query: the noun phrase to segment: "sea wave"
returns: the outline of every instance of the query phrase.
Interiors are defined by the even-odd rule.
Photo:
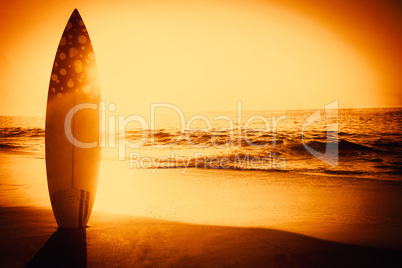
[[[149,159],[150,164],[146,168],[201,168],[274,171],[290,171],[310,173],[321,173],[333,175],[350,175],[365,176],[369,174],[380,177],[385,174],[400,175],[402,163],[402,141],[401,120],[402,110],[393,111],[383,110],[364,111],[340,110],[339,132],[327,131],[325,124],[302,132],[300,118],[308,112],[294,112],[293,119],[275,131],[273,129],[255,128],[244,129],[240,127],[228,128],[213,128],[208,130],[196,129],[186,129],[182,130],[169,126],[153,130],[147,129],[128,129],[124,132],[110,133],[104,133],[106,147],[104,151],[105,159],[118,160],[117,150],[120,144],[135,144],[140,148],[131,150],[140,153],[139,159],[147,158],[147,155],[152,155],[153,159]],[[42,123],[33,124],[31,118],[0,117],[0,150],[5,151],[20,151],[44,154],[44,145],[45,131]],[[336,166],[334,167],[319,160],[312,154],[312,150],[318,154],[325,155],[327,149],[336,150]],[[169,151],[174,151],[177,157],[165,157]]]
[[[0,138],[19,137],[44,137],[45,135],[45,130],[42,128],[32,128],[14,127],[10,127],[6,128],[0,128]]]
[[[188,130],[181,132],[177,130],[171,130],[161,129],[153,131],[149,130],[136,130],[130,129],[124,133],[111,134],[105,133],[106,138],[110,140],[115,139],[117,143],[121,138],[133,143],[143,139],[143,147],[154,147],[175,148],[179,147],[188,148],[214,148],[218,149],[227,148],[238,147],[261,154],[266,150],[270,152],[281,152],[286,151],[291,154],[304,153],[309,153],[308,147],[323,154],[328,146],[337,144],[340,155],[347,155],[354,152],[365,153],[379,153],[383,152],[390,153],[400,153],[402,149],[402,137],[399,133],[387,138],[373,138],[369,139],[365,134],[360,135],[344,133],[338,137],[328,136],[326,132],[319,132],[308,136],[304,136],[296,132],[289,132],[273,133],[265,131],[250,130],[246,130],[242,132],[232,131],[213,130],[209,131],[192,131]],[[8,128],[0,128],[0,138],[5,142],[11,138],[45,138],[45,130],[42,128],[33,128],[12,127]]]

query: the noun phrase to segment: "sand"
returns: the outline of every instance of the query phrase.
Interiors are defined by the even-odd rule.
[[[98,208],[105,207],[110,202],[110,208],[125,201],[135,209],[128,215],[106,212],[95,209],[90,219],[88,228],[79,230],[59,230],[53,217],[47,192],[44,158],[3,152],[0,156],[0,267],[46,266],[59,267],[108,267],[112,266],[131,267],[175,267],[179,266],[224,267],[312,267],[316,266],[333,267],[379,267],[389,266],[402,267],[401,210],[401,186],[399,182],[389,182],[363,181],[354,179],[349,181],[277,173],[274,178],[264,173],[256,173],[189,170],[184,177],[178,177],[179,170],[161,170],[150,176],[150,170],[132,171],[123,169],[111,162],[103,163],[103,175],[97,196]],[[252,223],[259,225],[264,221],[277,223],[271,226],[246,226]],[[152,217],[142,216],[138,213],[148,211]],[[254,176],[260,179],[250,183],[249,176]],[[106,177],[108,169],[115,176]],[[187,213],[197,207],[196,213]],[[194,217],[192,224],[188,215]],[[118,195],[108,195],[114,192]]]
[[[359,246],[354,246],[317,239],[293,233],[270,229],[212,226],[181,223],[108,213],[94,212],[91,219],[91,226],[85,229],[65,230],[57,230],[51,210],[31,207],[0,207],[0,230],[2,241],[0,248],[0,267],[41,267],[45,266],[62,267],[72,266],[77,267],[108,267],[112,266],[131,267],[186,267],[190,266],[205,267],[311,267],[319,266],[332,267],[386,267],[402,265],[402,252]]]

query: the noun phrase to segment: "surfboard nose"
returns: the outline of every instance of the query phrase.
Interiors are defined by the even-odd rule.
[[[71,15],[69,19],[69,22],[72,23],[73,27],[71,28],[76,28],[73,26],[79,22],[79,21],[83,21],[82,20],[81,16],[77,8],[75,8],[73,12],[72,11]]]
[[[75,15],[79,15],[80,17],[80,14],[77,8],[76,7],[72,13],[72,15],[75,14]]]

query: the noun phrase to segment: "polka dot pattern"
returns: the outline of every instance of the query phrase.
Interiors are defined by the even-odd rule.
[[[48,99],[62,100],[65,96],[73,96],[81,102],[96,102],[100,100],[99,94],[100,90],[98,80],[96,63],[93,48],[86,27],[79,13],[75,10],[71,16],[65,28],[58,47],[53,67],[50,81]]]

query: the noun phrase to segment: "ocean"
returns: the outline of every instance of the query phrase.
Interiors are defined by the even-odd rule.
[[[349,176],[382,180],[402,180],[402,108],[345,109],[341,109],[331,118],[325,118],[325,111],[315,110],[271,111],[251,111],[213,112],[179,114],[175,111],[162,108],[153,118],[142,116],[132,117],[115,115],[108,110],[104,120],[104,132],[102,144],[102,161],[124,161],[130,168],[148,169],[155,173],[160,169],[172,168],[184,173],[191,168],[246,171],[255,170],[267,172],[284,172],[308,174],[323,174],[333,176]],[[0,150],[8,152],[33,155],[44,158],[45,121],[43,117],[0,116]]]

